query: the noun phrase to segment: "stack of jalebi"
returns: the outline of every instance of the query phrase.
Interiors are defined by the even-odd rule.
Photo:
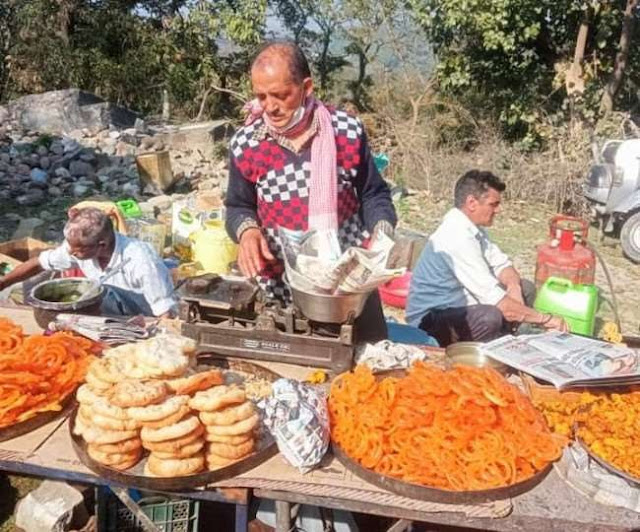
[[[578,414],[579,426],[577,434],[595,454],[619,469],[639,479],[640,478],[640,390],[625,394],[613,394],[601,399],[583,412]]]
[[[441,489],[460,491],[489,489],[510,485],[530,477],[560,456],[564,441],[550,433],[541,415],[520,391],[492,369],[457,366],[448,371],[417,361],[405,377],[377,379],[366,366],[358,366],[354,372],[339,376],[332,384],[329,402],[333,439],[348,455],[368,469],[406,481]]]
[[[41,412],[50,411],[59,411],[62,407],[61,402],[83,381],[88,366],[93,357],[95,346],[91,341],[66,333],[57,333],[50,336],[33,336],[25,337],[21,328],[6,318],[0,318],[0,428],[24,421]]]

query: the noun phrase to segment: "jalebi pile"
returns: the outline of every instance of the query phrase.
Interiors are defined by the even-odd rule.
[[[79,383],[83,381],[89,364],[93,358],[96,347],[92,341],[64,332],[59,332],[49,336],[25,336],[22,328],[5,318],[0,318],[0,429],[29,419],[41,412],[61,410],[63,400],[73,392]]]
[[[426,363],[416,362],[403,378],[388,377],[378,380],[366,366],[359,366],[351,373],[346,373],[333,380],[329,400],[332,438],[347,455],[368,469],[412,483],[453,491],[481,490],[507,486],[529,478],[560,456],[565,441],[550,432],[542,416],[523,393],[493,369],[458,366],[446,371]]]
[[[588,409],[578,414],[579,426],[577,434],[587,445],[593,453],[619,469],[635,477],[640,479],[640,407],[640,390],[625,394],[613,394],[602,398]]]

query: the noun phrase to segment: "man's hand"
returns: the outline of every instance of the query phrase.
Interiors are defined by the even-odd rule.
[[[566,322],[562,317],[558,316],[551,316],[551,319],[543,324],[543,327],[548,330],[558,331],[563,332],[568,332],[569,330],[568,324]]]
[[[241,234],[239,245],[238,264],[242,274],[250,278],[255,277],[264,267],[266,262],[272,262],[276,260],[270,251],[268,244],[259,228],[249,228]]]

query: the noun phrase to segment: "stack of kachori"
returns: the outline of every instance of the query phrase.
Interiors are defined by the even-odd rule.
[[[170,477],[193,474],[203,470],[205,465],[205,452],[204,427],[189,404],[192,394],[205,391],[224,383],[220,370],[207,368],[201,371],[195,368],[195,346],[191,340],[167,334],[135,344],[127,344],[106,351],[103,358],[95,361],[89,368],[86,384],[78,388],[77,399],[80,404],[74,428],[75,434],[82,436],[88,444],[88,454],[97,462],[121,470],[130,468],[142,458],[143,448],[151,452],[144,471],[151,476]]]
[[[244,391],[240,387],[222,385],[203,391],[197,392],[190,401],[190,406],[199,412],[199,417],[205,428],[204,438],[207,442],[206,449],[206,465],[209,470],[214,470],[231,464],[251,454],[255,447],[255,430],[258,425],[259,417],[252,402],[248,400]]]

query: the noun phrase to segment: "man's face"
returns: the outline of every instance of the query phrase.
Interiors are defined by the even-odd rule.
[[[280,128],[286,127],[291,121],[293,116],[299,107],[304,104],[305,97],[312,93],[312,80],[307,77],[301,84],[292,81],[287,61],[274,59],[265,65],[257,65],[252,71],[252,84],[253,92],[273,126]]]
[[[492,226],[494,218],[501,210],[501,193],[493,188],[490,188],[479,200],[470,195],[467,200],[467,205],[468,215],[472,222],[478,226],[485,227]]]
[[[88,260],[96,258],[103,246],[103,242],[99,242],[98,244],[88,246],[80,244],[78,241],[71,240],[67,240],[70,255],[80,260]]]

